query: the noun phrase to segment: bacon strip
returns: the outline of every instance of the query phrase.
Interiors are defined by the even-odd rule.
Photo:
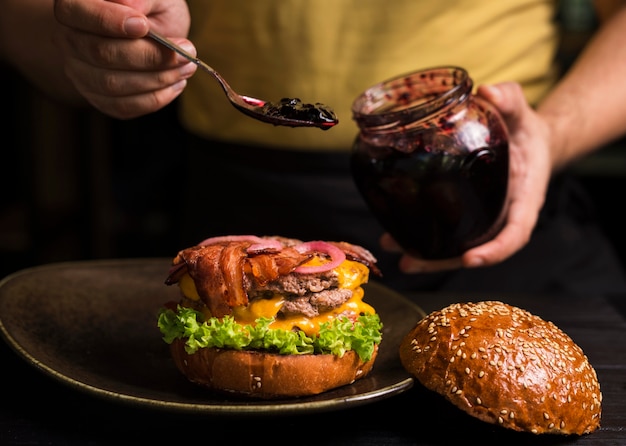
[[[224,245],[215,244],[201,247],[201,249],[192,249],[183,251],[182,256],[187,264],[188,271],[195,284],[199,295],[214,316],[221,317],[232,312],[224,296],[228,294],[226,280],[222,272],[220,262]]]
[[[224,247],[220,255],[219,262],[219,267],[221,275],[225,283],[226,290],[222,297],[228,307],[231,308],[248,304],[248,298],[246,290],[244,286],[244,262],[247,257],[246,249],[250,243],[230,243]],[[211,296],[212,300],[220,296]],[[212,311],[215,316],[221,317],[221,315],[217,315]]]

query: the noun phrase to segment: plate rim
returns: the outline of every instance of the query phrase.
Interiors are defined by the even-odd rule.
[[[391,397],[409,390],[414,384],[414,379],[408,373],[405,379],[379,389],[350,395],[312,401],[299,399],[263,400],[252,400],[229,404],[197,403],[163,400],[133,395],[119,391],[108,390],[67,375],[40,360],[16,339],[6,325],[4,317],[0,311],[0,336],[17,355],[22,360],[43,374],[64,385],[87,395],[106,400],[142,408],[148,408],[161,411],[173,411],[181,413],[220,415],[269,416],[286,413],[293,414],[299,412],[313,413],[318,412],[326,412],[360,406]],[[34,266],[18,270],[0,279],[0,290],[8,283],[22,276],[60,268],[111,266],[122,264],[146,265],[150,263],[164,263],[172,260],[164,257],[140,257],[138,258],[100,259],[56,262]],[[378,282],[371,280],[366,286],[377,287],[391,294],[418,313],[423,317],[427,315],[420,307],[400,293]],[[2,303],[2,294],[0,294],[0,306]]]

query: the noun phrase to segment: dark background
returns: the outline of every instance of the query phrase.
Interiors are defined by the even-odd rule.
[[[51,262],[100,258],[171,256],[181,248],[177,239],[181,190],[178,184],[185,174],[184,152],[181,148],[181,131],[175,116],[175,103],[158,113],[130,121],[118,121],[89,110],[74,110],[51,101],[32,88],[21,76],[9,67],[0,65],[0,79],[4,94],[2,102],[5,112],[0,122],[2,157],[0,183],[0,278],[22,268]],[[626,265],[626,242],[623,233],[626,218],[620,207],[620,197],[626,190],[626,154],[623,149],[625,141],[618,141],[583,160],[570,169],[584,184],[591,194],[604,229]],[[595,18],[581,1],[562,2],[570,7],[559,16],[565,26],[559,57],[565,69],[585,44],[595,25]]]

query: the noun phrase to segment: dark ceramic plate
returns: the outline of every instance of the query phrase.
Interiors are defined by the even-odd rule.
[[[174,366],[156,324],[157,313],[164,302],[178,299],[178,288],[163,285],[169,266],[169,259],[126,259],[117,260],[58,263],[24,270],[11,275],[0,282],[0,329],[4,338],[17,353],[38,369],[73,388],[95,396],[132,405],[184,412],[215,414],[240,414],[263,415],[337,410],[373,402],[405,391],[413,385],[413,380],[402,367],[397,352],[400,340],[424,315],[423,311],[404,297],[373,281],[367,285],[365,300],[377,309],[384,324],[383,340],[375,366],[368,376],[352,384],[312,397],[271,401],[235,399],[212,393],[187,381]]]

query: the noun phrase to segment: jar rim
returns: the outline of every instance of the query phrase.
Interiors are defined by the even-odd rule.
[[[369,87],[354,100],[351,110],[355,121],[361,126],[366,127],[385,125],[398,125],[408,121],[412,122],[423,117],[431,114],[447,105],[461,101],[471,93],[473,83],[466,69],[457,66],[449,65],[428,68],[414,71],[392,77]],[[436,85],[437,90],[429,89],[427,84],[435,79],[453,79],[450,83],[442,82]],[[414,88],[418,85],[425,88]]]

